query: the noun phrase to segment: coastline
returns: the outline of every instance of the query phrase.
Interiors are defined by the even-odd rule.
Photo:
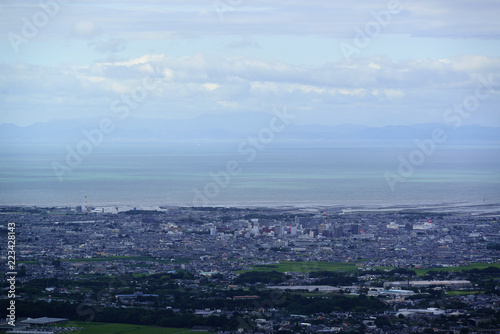
[[[249,209],[258,209],[262,208],[269,209],[293,211],[308,211],[313,212],[336,211],[342,214],[357,213],[364,213],[411,212],[452,213],[459,213],[468,214],[476,216],[495,216],[500,215],[500,202],[465,202],[418,203],[412,204],[335,204],[329,205],[325,203],[296,203],[284,204],[286,203],[253,202],[248,204],[236,203],[215,203],[211,205],[204,205],[199,207],[206,208],[226,208]],[[194,207],[186,203],[167,203],[159,205],[148,205],[124,203],[93,203],[88,205],[94,209],[119,208],[119,212],[131,210],[159,210],[171,208],[186,207]],[[54,208],[61,209],[75,207],[73,206],[60,204],[46,205],[24,204],[0,204],[0,208]]]

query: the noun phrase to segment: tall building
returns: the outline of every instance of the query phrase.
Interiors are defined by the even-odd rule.
[[[296,216],[295,219],[295,225],[299,226],[303,225],[301,226],[306,226],[307,220],[308,219],[304,217],[300,217]]]
[[[344,226],[342,225],[339,225],[335,226],[335,237],[344,237],[345,235],[344,230]]]
[[[359,224],[352,224],[351,227],[351,233],[354,235],[358,235],[360,232]]]

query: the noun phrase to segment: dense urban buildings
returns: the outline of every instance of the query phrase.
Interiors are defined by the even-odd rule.
[[[334,208],[208,208],[169,207],[144,210],[129,208],[67,208],[10,208],[2,208],[1,223],[6,235],[9,222],[16,222],[17,285],[16,298],[22,306],[19,317],[53,317],[59,319],[95,321],[113,317],[114,321],[171,327],[188,327],[199,331],[263,333],[342,332],[407,333],[438,329],[456,333],[469,330],[494,328],[499,319],[500,298],[499,231],[498,216],[448,212],[425,212],[409,209],[397,211],[353,211]],[[117,314],[126,309],[146,311],[156,316],[122,319]],[[192,316],[194,320],[183,322],[182,316]],[[58,307],[61,304],[67,306],[63,315]],[[454,319],[462,320],[450,326]]]

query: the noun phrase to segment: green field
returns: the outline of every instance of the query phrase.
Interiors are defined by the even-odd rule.
[[[176,328],[162,328],[156,327],[135,325],[121,324],[99,323],[77,322],[71,322],[63,326],[74,327],[79,327],[84,329],[78,331],[68,332],[75,334],[166,334],[187,333],[185,334],[195,333],[188,329]]]
[[[111,256],[109,257],[97,258],[93,258],[71,259],[62,259],[59,261],[66,262],[96,262],[119,261],[125,261],[129,260],[142,261],[156,261],[154,258],[146,257],[122,256]]]
[[[440,271],[459,272],[465,270],[480,269],[478,270],[484,269],[489,267],[493,267],[500,268],[500,263],[471,263],[471,264],[464,266],[452,267],[446,268],[424,269],[414,269],[414,270],[417,274],[417,275],[421,276],[425,275],[428,271],[432,270],[433,271]]]
[[[288,262],[282,262],[278,264],[266,266],[254,266],[252,271],[272,271],[274,270],[280,272],[292,272],[307,273],[313,271],[338,271],[351,272],[356,271],[358,267],[356,263],[347,263],[325,262],[309,262],[305,261],[295,262],[292,261]]]
[[[480,294],[486,292],[484,291],[462,291],[456,290],[458,291],[446,291],[446,295],[449,296],[454,296],[471,295]]]

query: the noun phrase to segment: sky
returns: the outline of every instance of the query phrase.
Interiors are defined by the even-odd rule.
[[[284,106],[295,115],[294,123],[334,125],[349,123],[372,126],[398,125],[436,122],[445,123],[460,117],[462,125],[500,126],[500,2],[496,0],[357,0],[272,0],[151,0],[135,1],[113,0],[3,0],[0,5],[0,124],[11,123],[21,126],[58,119],[112,116],[127,107],[135,118],[187,119],[206,114],[253,112],[272,112],[275,108]]]

